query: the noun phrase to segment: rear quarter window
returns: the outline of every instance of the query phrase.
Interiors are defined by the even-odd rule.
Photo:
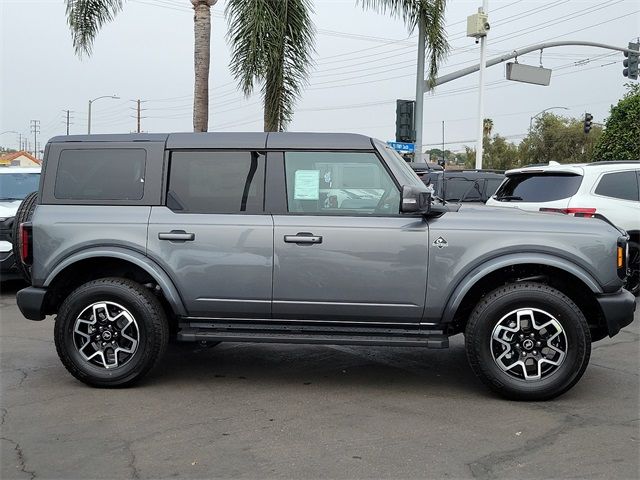
[[[500,201],[527,202],[547,202],[569,198],[577,192],[583,179],[582,175],[567,173],[522,173],[508,176],[504,182],[499,188],[496,193],[496,199]]]
[[[594,194],[624,200],[639,201],[638,181],[638,177],[635,171],[631,170],[622,172],[608,173],[602,176],[596,188]]]
[[[146,153],[145,149],[105,149],[83,149],[63,150],[60,155],[56,176],[54,194],[55,198],[69,200],[141,200],[144,192]]]

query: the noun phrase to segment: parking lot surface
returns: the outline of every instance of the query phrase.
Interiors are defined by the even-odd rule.
[[[53,318],[38,323],[23,319],[15,304],[16,284],[3,284],[0,298],[1,434],[1,478],[360,478],[574,478],[633,479],[640,477],[640,323],[636,312],[635,322],[614,338],[595,343],[589,368],[577,386],[555,401],[540,403],[509,402],[492,395],[475,378],[467,365],[462,337],[453,339],[450,350],[282,345],[225,344],[203,349],[193,345],[171,345],[163,361],[136,387],[124,389],[92,389],[72,378],[58,360],[53,342]]]

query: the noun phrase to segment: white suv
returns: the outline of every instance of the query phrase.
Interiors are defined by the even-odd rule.
[[[0,281],[20,277],[17,269],[13,255],[12,234],[14,217],[23,199],[30,193],[38,190],[41,168],[37,167],[0,167]]]
[[[553,212],[584,217],[600,217],[627,231],[630,236],[629,251],[629,264],[631,273],[627,287],[637,295],[640,290],[639,272],[640,268],[640,161],[605,161],[586,164],[562,164],[552,162],[548,165],[526,167],[507,171],[505,179],[496,192],[486,203],[491,206],[511,207],[531,211]]]

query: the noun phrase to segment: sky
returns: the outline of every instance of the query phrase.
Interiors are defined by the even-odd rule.
[[[133,100],[142,99],[142,130],[149,132],[192,131],[193,51],[193,16],[189,0],[127,0],[118,17],[99,32],[92,57],[79,59],[74,53],[66,20],[64,0],[0,0],[0,146],[18,148],[18,134],[4,131],[17,131],[33,141],[30,120],[40,120],[39,143],[66,132],[63,110],[72,110],[70,133],[87,133],[87,100],[104,95],[117,95],[120,99],[102,98],[92,105],[92,133],[129,133],[137,128]],[[366,134],[386,141],[395,139],[395,99],[415,99],[417,37],[398,19],[365,9],[355,0],[314,0],[312,17],[317,29],[314,62],[308,85],[297,103],[290,131],[349,132]],[[595,122],[605,122],[611,106],[623,96],[628,79],[622,76],[622,53],[591,47],[562,47],[543,51],[542,65],[553,70],[550,87],[524,84],[506,80],[504,63],[486,70],[485,116],[494,121],[494,131],[516,143],[526,135],[531,117],[544,109],[561,106],[552,112],[577,117],[592,112]],[[488,58],[544,41],[585,40],[625,47],[640,35],[640,0],[488,0],[491,30],[487,40]],[[261,131],[262,113],[260,92],[246,99],[238,89],[229,68],[230,50],[226,39],[225,0],[219,0],[212,10],[212,21],[209,131]],[[477,121],[478,73],[436,87],[434,92],[425,96],[423,141],[427,148],[441,146],[444,120],[446,148],[456,151],[474,143]],[[449,0],[446,14],[447,34],[452,49],[438,72],[443,75],[479,62],[479,46],[466,35],[466,17],[476,12],[482,1]],[[540,52],[517,58],[520,63],[540,65]]]

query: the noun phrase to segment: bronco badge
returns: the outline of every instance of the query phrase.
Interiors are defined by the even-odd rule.
[[[448,246],[448,242],[442,237],[438,237],[432,244],[432,245],[437,247],[440,249],[444,248]]]

